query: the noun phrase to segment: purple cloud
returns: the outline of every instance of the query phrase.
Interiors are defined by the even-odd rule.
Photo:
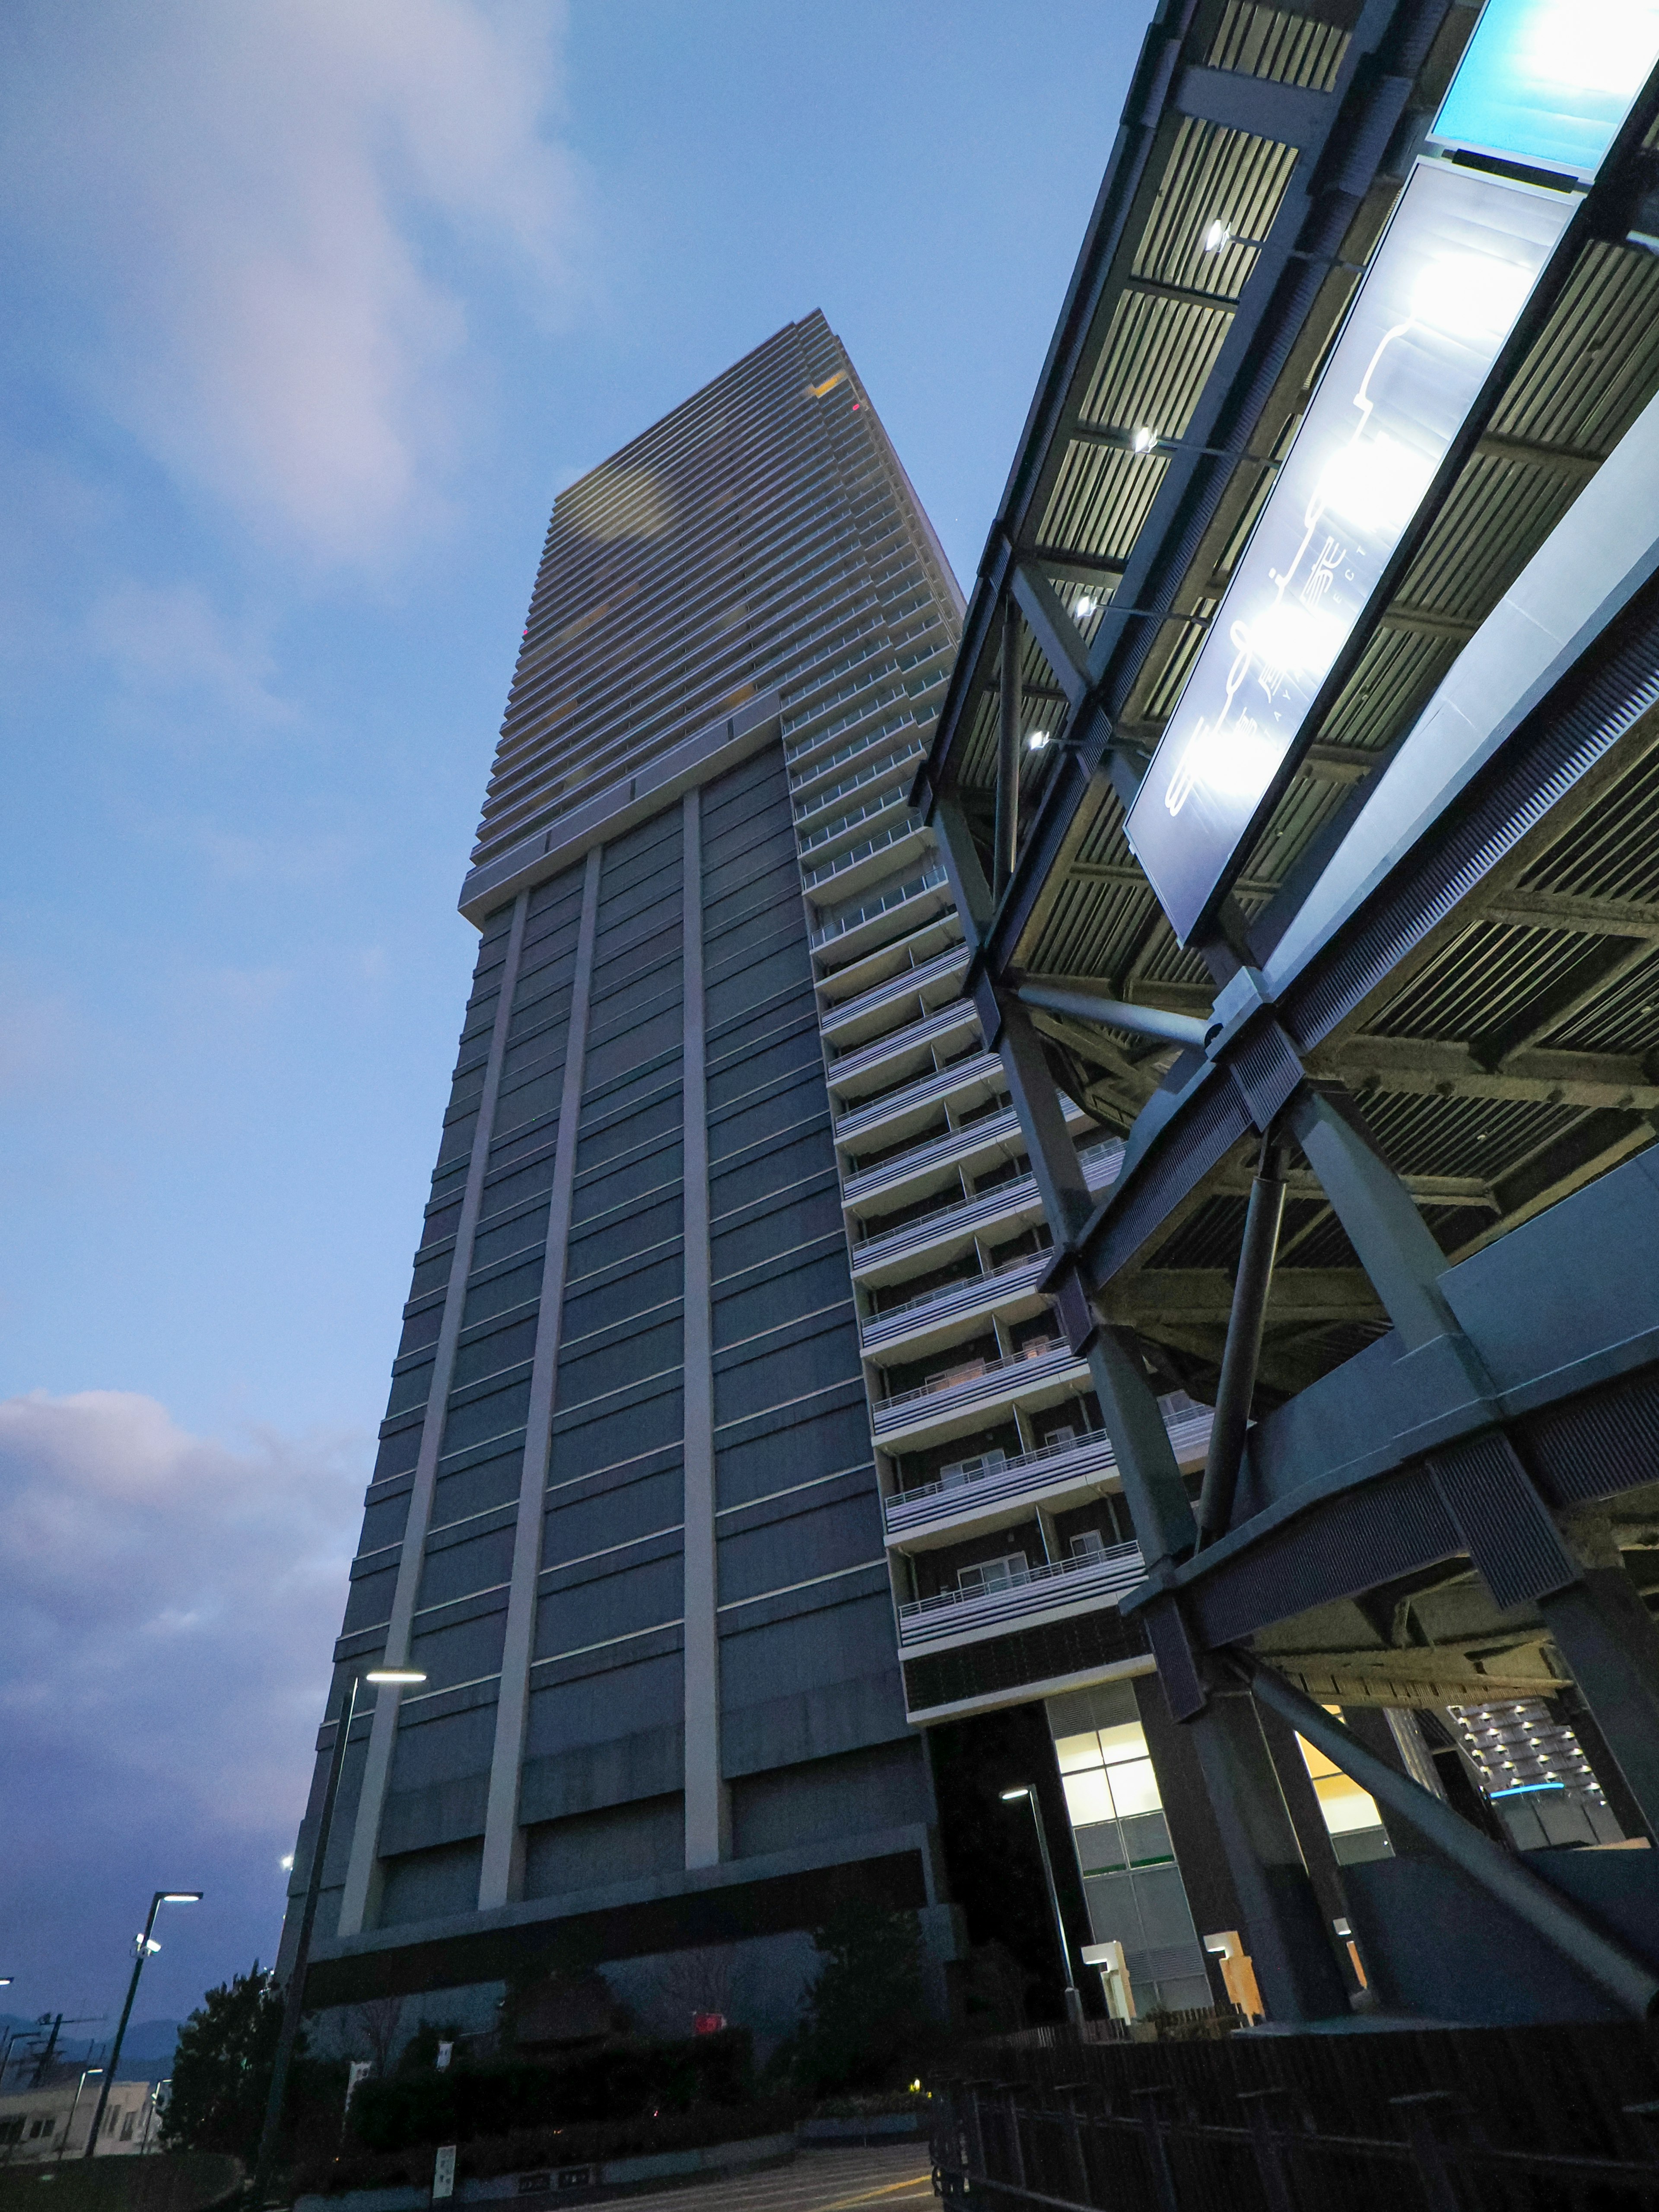
[[[130,1966],[131,1938],[157,1886],[201,1887],[207,1901],[164,1915],[163,1951],[147,1969],[141,2014],[181,2015],[210,1982],[275,1950],[284,1883],[279,1860],[293,1846],[352,1546],[368,1448],[357,1435],[291,1438],[258,1431],[238,1444],[186,1434],[155,1401],[136,1394],[95,1390],[54,1399],[40,1393],[0,1401],[0,1505],[9,1603],[0,1656],[0,1720],[5,1736],[8,1874],[0,1934],[0,1971],[14,1974],[10,2009],[115,2015]]]

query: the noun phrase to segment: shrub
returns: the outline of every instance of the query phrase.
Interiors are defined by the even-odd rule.
[[[614,2123],[699,2106],[736,2106],[749,2094],[750,2051],[748,2031],[733,2027],[712,2035],[667,2041],[630,2039],[542,2063],[523,2060],[454,2064],[442,2074],[424,2072],[362,2084],[351,2101],[350,2136],[368,2151],[395,2151],[417,2144],[466,2143],[480,2137],[507,2136],[528,2129]]]

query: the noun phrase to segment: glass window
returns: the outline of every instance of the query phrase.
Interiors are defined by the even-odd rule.
[[[1058,1762],[1062,1774],[1085,1767],[1099,1765],[1102,1761],[1098,1736],[1092,1731],[1085,1733],[1062,1736],[1057,1739],[1055,1746]]]
[[[1144,1732],[1138,1722],[1130,1722],[1106,1728],[1098,1732],[1103,1757],[1108,1763],[1123,1760],[1146,1759],[1147,1752]]]
[[[1132,1877],[1146,1942],[1150,1948],[1196,1942],[1195,1932],[1183,1885],[1177,1868],[1172,1863],[1165,1866],[1138,1872]]]
[[[1382,1816],[1374,1799],[1337,1767],[1332,1760],[1298,1735],[1297,1740],[1318,1798],[1327,1829],[1333,1838],[1352,1836],[1361,1831],[1376,1831],[1380,1840],[1384,1832]],[[1339,1707],[1327,1708],[1340,1715]]]
[[[1097,1768],[1065,1774],[1064,1784],[1070,1816],[1073,1828],[1112,1820],[1115,1813],[1112,1795],[1109,1790],[1104,1772]]]
[[[1376,1802],[1358,1784],[1345,1775],[1336,1774],[1316,1778],[1314,1785],[1328,1831],[1334,1835],[1382,1825]]]
[[[1113,1801],[1120,1818],[1158,1811],[1162,1805],[1157,1782],[1150,1758],[1115,1763],[1108,1770]]]

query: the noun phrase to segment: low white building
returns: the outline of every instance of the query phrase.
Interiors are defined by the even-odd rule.
[[[83,2076],[78,2066],[40,2087],[13,2089],[0,2093],[0,2165],[34,2163],[83,2155],[96,2107],[102,2078],[92,2073]],[[117,2081],[110,2090],[96,2148],[97,2154],[135,2154],[155,2146],[158,2128],[157,2094],[162,2084],[143,2081]]]

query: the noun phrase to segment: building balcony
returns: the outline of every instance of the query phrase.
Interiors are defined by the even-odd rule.
[[[823,961],[842,967],[915,929],[921,922],[953,907],[947,872],[942,862],[933,861],[912,877],[830,916],[811,936],[811,949]]]
[[[1019,1226],[1042,1219],[1042,1211],[1034,1178],[1028,1174],[964,1200],[952,1200],[896,1228],[854,1243],[851,1254],[854,1279],[864,1283],[897,1282],[927,1267],[945,1265],[973,1246],[976,1238],[994,1230],[996,1242],[1005,1241]],[[1114,1138],[1090,1149],[1080,1156],[1091,1193],[1103,1191],[1115,1179],[1122,1155],[1121,1143]]]
[[[897,1608],[900,1654],[946,1647],[1114,1603],[1144,1578],[1145,1571],[1138,1544],[1113,1547],[1089,1557],[1013,1570],[1005,1580],[899,1603]]]
[[[845,1180],[842,1191],[843,1205],[854,1209],[875,1201],[899,1202],[908,1189],[919,1198],[953,1171],[986,1171],[995,1159],[1006,1160],[1024,1152],[1024,1142],[1017,1114],[1011,1108],[950,1130]],[[1073,1103],[1064,1100],[1067,1126],[1073,1127],[1088,1117]],[[949,1080],[954,1070],[936,1079],[946,1089],[957,1087]],[[847,1141],[841,1129],[836,1130],[837,1145]]]
[[[929,1339],[937,1335],[941,1348],[963,1325],[975,1323],[994,1313],[1024,1302],[1037,1304],[1036,1286],[1054,1259],[1052,1250],[1046,1250],[915,1296],[863,1322],[860,1343],[866,1356],[902,1351],[912,1357],[925,1356]]]
[[[960,1050],[963,1032],[976,1028],[979,1016],[971,1002],[957,999],[937,1012],[890,1030],[876,1041],[830,1062],[827,1077],[831,1091],[849,1103],[885,1085],[895,1085],[933,1067],[935,1048]]]
[[[975,1359],[946,1370],[923,1384],[871,1405],[874,1439],[884,1450],[896,1451],[982,1430],[991,1416],[1018,1406],[1035,1411],[1059,1402],[1089,1385],[1088,1361],[1073,1354],[1068,1343],[1038,1338],[1023,1352],[994,1360]]]
[[[944,1002],[957,1000],[969,958],[966,945],[958,941],[944,950],[899,965],[896,970],[854,995],[832,999],[825,1002],[820,1017],[822,1035],[847,1057],[858,1048],[877,1049],[888,1035],[935,1012]]]
[[[910,866],[934,849],[933,830],[914,819],[906,805],[898,810],[902,817],[885,830],[861,840],[816,867],[802,866],[802,887],[816,899],[830,893],[837,897],[850,894],[896,870]]]
[[[1104,1431],[1095,1431],[1067,1442],[1006,1457],[995,1452],[981,1455],[929,1482],[891,1495],[884,1500],[884,1519],[889,1546],[908,1552],[925,1550],[1026,1521],[1039,1505],[1065,1510],[1115,1482],[1115,1454]],[[1165,1425],[1178,1464],[1184,1473],[1203,1465],[1212,1420],[1212,1409],[1200,1407]]]
[[[907,790],[916,764],[925,748],[919,738],[882,748],[881,757],[863,766],[855,767],[825,787],[814,790],[795,817],[804,853],[818,833],[813,824],[824,820],[831,811],[860,791],[872,794],[881,787],[892,787],[896,794]]]
[[[803,864],[817,867],[839,847],[868,836],[874,828],[889,826],[908,811],[908,786],[898,783],[866,793],[861,800],[838,787],[838,804],[816,808],[811,817],[797,819],[797,848]]]
[[[1006,1094],[1006,1083],[1000,1054],[981,1053],[969,1054],[941,1068],[932,1066],[930,1052],[926,1073],[909,1083],[899,1082],[877,1097],[842,1115],[835,1123],[835,1140],[840,1149],[856,1147],[878,1136],[892,1144],[902,1140],[910,1128],[919,1132],[936,1119],[939,1105],[949,1099],[960,1113]],[[944,1024],[942,1034],[953,1025]]]
[[[844,709],[809,734],[789,743],[790,731],[786,727],[786,757],[793,793],[798,803],[815,793],[848,763],[869,753],[877,744],[886,745],[902,732],[915,726],[919,719],[908,695],[896,685],[885,685]]]

